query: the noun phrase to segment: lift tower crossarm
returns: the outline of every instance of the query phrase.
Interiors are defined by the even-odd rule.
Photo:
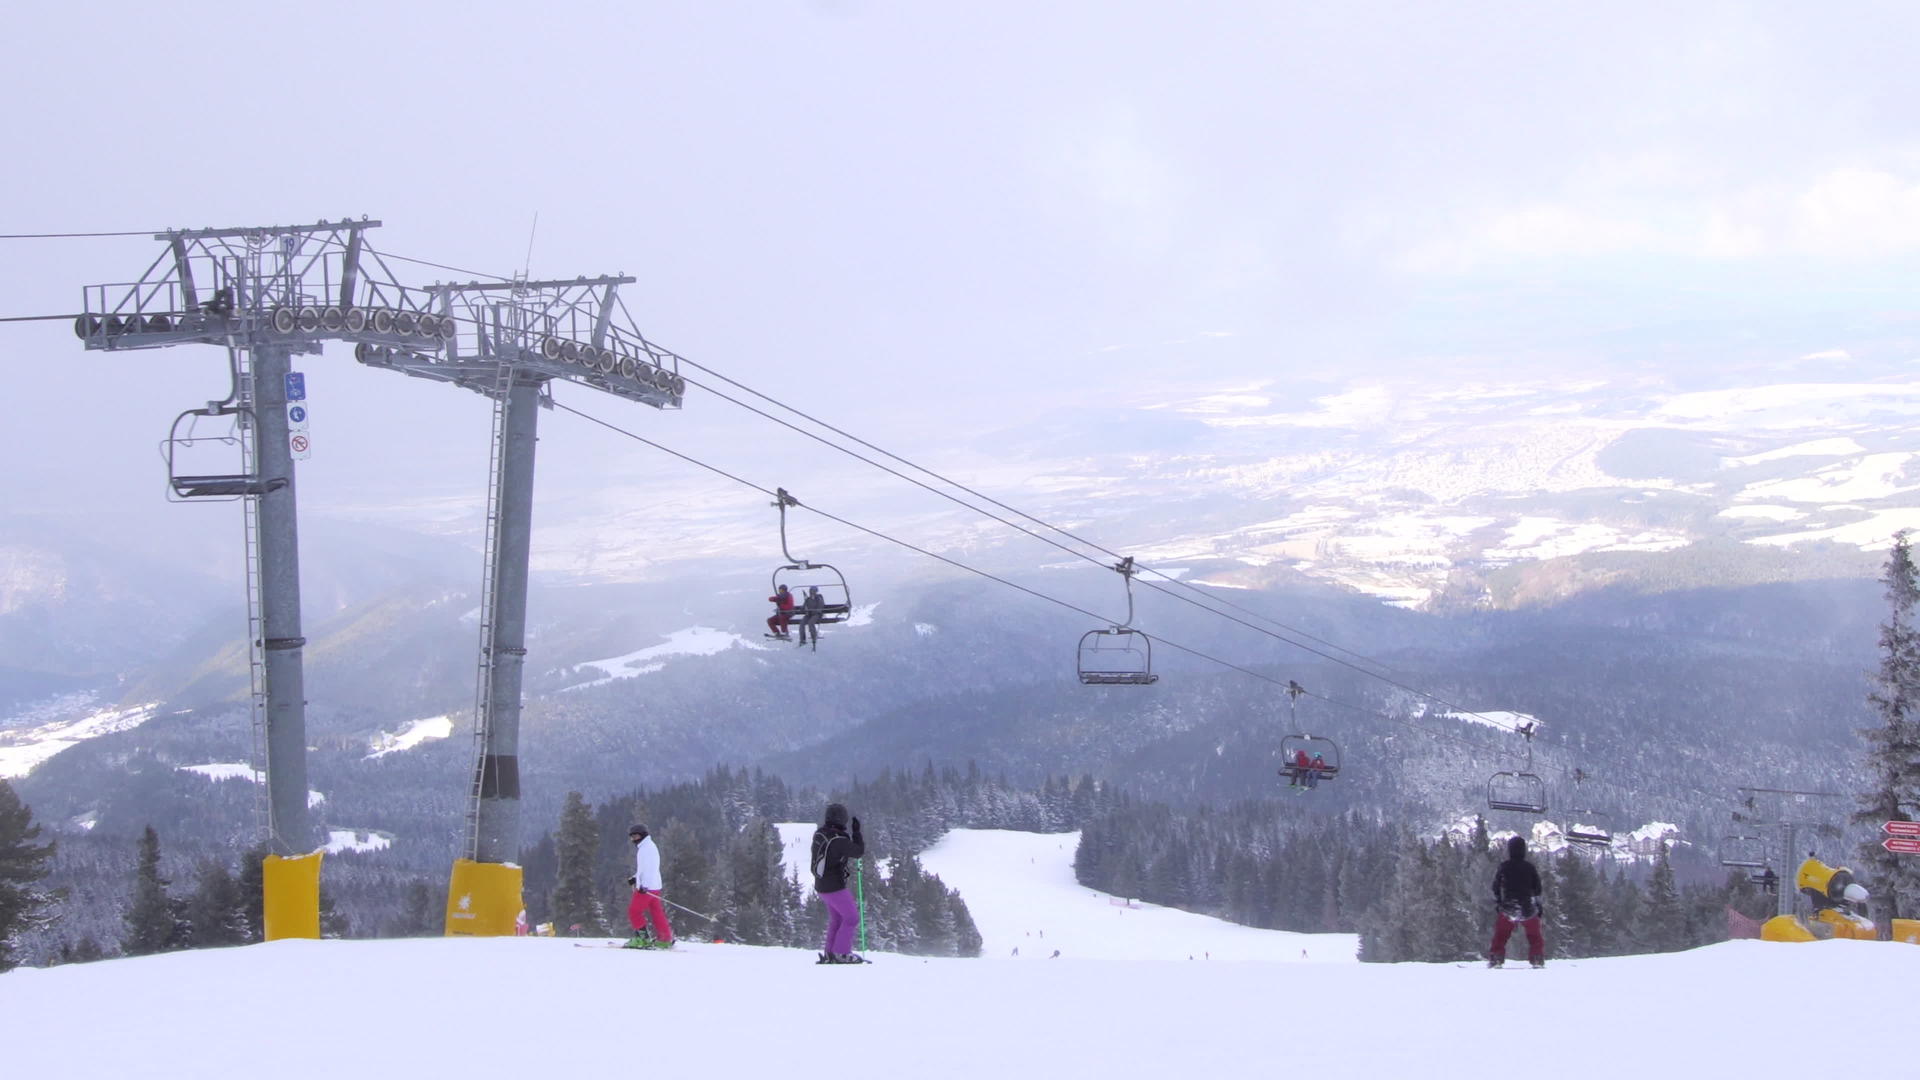
[[[339,222],[321,221],[312,225],[216,228],[172,230],[153,234],[155,240],[243,239],[269,236],[311,234],[349,229],[355,230],[380,227],[383,222],[367,219],[353,221],[344,219]]]

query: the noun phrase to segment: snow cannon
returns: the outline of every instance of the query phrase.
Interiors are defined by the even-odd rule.
[[[1814,908],[1810,919],[1795,915],[1778,915],[1762,925],[1762,939],[1772,941],[1810,941],[1837,938],[1876,941],[1878,935],[1875,923],[1861,914],[1871,894],[1855,881],[1849,868],[1830,866],[1810,855],[1799,867],[1795,879],[1798,890]],[[1920,945],[1920,920],[1893,919],[1893,939]]]
[[[1816,912],[1833,908],[1847,913],[1863,908],[1870,895],[1867,890],[1855,882],[1851,871],[1843,867],[1831,867],[1811,855],[1800,866],[1796,875],[1796,885],[1802,895],[1808,898]]]

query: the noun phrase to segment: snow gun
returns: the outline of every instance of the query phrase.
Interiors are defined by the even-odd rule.
[[[1797,871],[1795,881],[1798,890],[1811,904],[1813,915],[1806,917],[1796,914],[1774,916],[1762,925],[1762,940],[1797,942],[1839,938],[1875,941],[1878,937],[1876,924],[1863,913],[1870,895],[1847,868],[1830,866],[1810,854]],[[1894,940],[1920,944],[1920,919],[1892,919],[1892,936]]]

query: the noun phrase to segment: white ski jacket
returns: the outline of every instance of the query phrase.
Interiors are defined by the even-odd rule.
[[[649,835],[636,846],[636,866],[634,878],[636,887],[658,892],[663,885],[660,867],[660,852],[652,839]]]

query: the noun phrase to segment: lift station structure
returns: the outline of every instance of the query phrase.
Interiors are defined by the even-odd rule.
[[[242,501],[255,766],[264,772],[268,937],[318,937],[320,853],[309,815],[295,465],[308,454],[304,377],[291,367],[295,355],[319,353],[327,341],[351,342],[361,364],[465,387],[492,402],[492,437],[486,499],[480,633],[474,711],[474,754],[462,851],[452,869],[446,923],[448,934],[510,934],[522,909],[518,853],[520,792],[518,752],[538,410],[551,406],[551,383],[563,379],[660,409],[681,407],[686,389],[678,356],[649,342],[632,323],[616,292],[631,276],[404,285],[366,237],[381,222],[362,219],[310,225],[167,231],[153,235],[166,246],[135,282],[89,286],[74,330],[87,349],[114,351],[200,344],[226,348],[232,377],[227,397],[184,412],[167,441],[170,499]],[[178,451],[208,441],[227,446],[237,459],[223,472],[186,473]],[[230,434],[209,438],[194,434],[194,423],[226,419]]]

